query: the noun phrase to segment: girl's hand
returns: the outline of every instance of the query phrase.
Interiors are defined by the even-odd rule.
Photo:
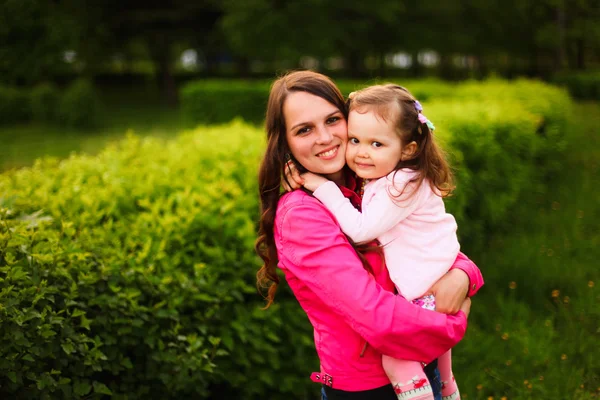
[[[284,178],[282,182],[284,189],[288,192],[298,189],[304,184],[304,179],[300,175],[300,174],[292,160],[288,160],[284,167]]]
[[[320,175],[315,174],[310,172],[307,172],[303,174],[302,173],[301,177],[304,181],[303,186],[307,189],[313,192],[318,189],[318,187],[327,182],[329,180]]]
[[[468,275],[463,271],[459,269],[452,269],[436,282],[431,288],[429,293],[435,295],[436,307],[436,311],[447,314],[454,314],[463,309],[466,297],[468,293],[470,281]],[[470,299],[468,307],[470,310]],[[468,310],[464,313],[468,315]]]

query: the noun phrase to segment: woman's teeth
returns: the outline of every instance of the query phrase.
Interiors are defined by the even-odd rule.
[[[328,157],[333,155],[337,151],[337,147],[326,152],[320,153],[319,152],[318,157]]]

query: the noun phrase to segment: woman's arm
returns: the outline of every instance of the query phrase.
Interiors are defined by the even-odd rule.
[[[450,271],[436,282],[429,291],[436,297],[436,311],[448,314],[453,314],[457,312],[466,296],[471,297],[485,284],[480,270],[465,254],[459,253]]]
[[[276,224],[276,234],[280,241],[280,261],[288,269],[359,334],[381,353],[397,358],[428,362],[438,357],[463,338],[466,328],[466,314],[460,311],[455,315],[447,315],[423,309],[408,302],[403,298],[381,288],[364,268],[357,255],[332,217],[316,199],[305,197],[279,209]]]

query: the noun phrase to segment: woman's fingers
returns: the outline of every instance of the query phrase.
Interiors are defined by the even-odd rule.
[[[471,300],[470,298],[466,298],[463,302],[460,308],[460,311],[463,311],[467,317],[468,318],[470,312],[471,304]]]
[[[433,285],[430,291],[435,297],[436,301],[436,311],[447,314],[455,314],[460,308],[467,294],[469,285],[469,279],[466,273],[459,269],[452,269]]]
[[[291,191],[299,188],[303,186],[304,181],[292,160],[290,160],[285,163],[284,172],[285,178],[283,184],[284,189],[287,191]]]

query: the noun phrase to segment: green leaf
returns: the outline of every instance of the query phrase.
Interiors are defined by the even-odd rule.
[[[85,315],[85,311],[78,309],[76,309],[72,312],[71,317],[74,318],[80,316]]]
[[[62,343],[61,346],[63,350],[66,354],[71,354],[75,352],[75,349],[72,343],[70,342],[65,342],[67,343]]]
[[[127,357],[123,359],[122,359],[120,363],[123,366],[128,369],[132,369],[133,367],[133,366],[129,358]]]
[[[76,381],[74,385],[73,389],[75,393],[76,394],[80,396],[84,396],[88,394],[91,391],[92,387],[87,380],[83,380],[79,381]]]
[[[112,392],[105,384],[95,381],[93,383],[94,393],[110,395],[111,397],[113,393]]]
[[[17,379],[16,372],[12,371],[8,371],[10,372],[7,372],[7,376],[13,383],[17,383]]]
[[[70,383],[71,382],[71,378],[61,377],[58,382],[59,385],[65,385]]]
[[[81,315],[81,327],[86,328],[84,329],[90,330],[90,328],[91,320],[90,320],[85,317],[85,315]]]

